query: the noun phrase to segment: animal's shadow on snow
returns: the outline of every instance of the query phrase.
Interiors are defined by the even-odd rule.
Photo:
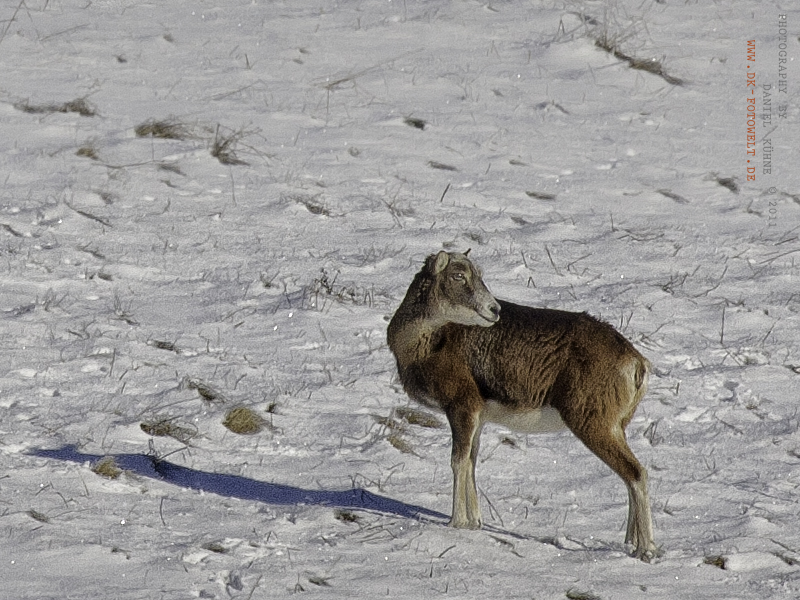
[[[262,502],[266,504],[283,506],[300,505],[314,505],[392,515],[410,519],[437,522],[448,519],[447,515],[428,509],[389,498],[358,488],[339,491],[311,490],[280,484],[263,482],[236,475],[210,473],[182,466],[151,456],[140,454],[119,454],[110,455],[121,469],[140,476],[161,480],[178,486],[229,497]],[[80,453],[73,444],[51,450],[42,449],[32,450],[30,454],[41,457],[78,463],[94,463],[106,456]]]
[[[263,482],[236,475],[210,473],[178,465],[151,455],[139,454],[98,455],[79,452],[75,445],[69,444],[57,449],[37,449],[29,451],[30,455],[57,460],[83,464],[88,462],[94,464],[104,458],[113,458],[119,468],[133,474],[158,480],[178,486],[228,497],[254,501],[277,506],[320,506],[361,511],[376,514],[389,515],[443,525],[449,520],[449,516],[433,510],[378,495],[361,488],[354,488],[340,491],[310,490],[282,484]],[[507,543],[491,534],[499,534],[520,540],[531,539],[565,550],[575,550],[579,548],[562,546],[561,540],[555,538],[530,536],[509,531],[501,527],[484,524],[482,529],[498,542]],[[598,547],[592,548],[584,546],[582,550],[606,551],[613,550],[624,551],[619,545],[598,543]],[[573,545],[581,543],[573,541]]]

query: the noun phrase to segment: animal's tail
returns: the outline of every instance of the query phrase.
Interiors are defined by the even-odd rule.
[[[636,390],[635,394],[637,401],[643,397],[647,390],[649,375],[651,368],[650,362],[645,357],[640,357],[637,361],[634,377],[634,382]]]

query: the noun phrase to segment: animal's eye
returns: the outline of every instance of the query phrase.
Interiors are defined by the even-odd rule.
[[[456,280],[457,281],[464,282],[465,278],[464,274],[460,272],[457,272],[452,274],[452,279]]]

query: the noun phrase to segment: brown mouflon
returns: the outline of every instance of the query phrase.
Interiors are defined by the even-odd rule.
[[[496,422],[514,430],[533,433],[567,428],[626,482],[629,498],[626,542],[633,544],[635,556],[647,562],[657,555],[647,488],[647,473],[627,444],[625,430],[646,390],[650,363],[618,332],[610,325],[584,313],[534,308],[496,300],[483,282],[480,272],[465,254],[441,252],[428,257],[388,326],[388,344],[396,359],[400,380],[411,398],[444,411],[452,430],[453,509],[451,527],[478,529],[482,523],[475,481],[475,467],[483,423]]]

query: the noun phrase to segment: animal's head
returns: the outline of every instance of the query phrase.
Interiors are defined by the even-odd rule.
[[[427,258],[425,268],[433,280],[432,288],[435,313],[445,321],[470,326],[491,326],[499,320],[500,306],[482,280],[480,272],[465,254],[440,252]]]

